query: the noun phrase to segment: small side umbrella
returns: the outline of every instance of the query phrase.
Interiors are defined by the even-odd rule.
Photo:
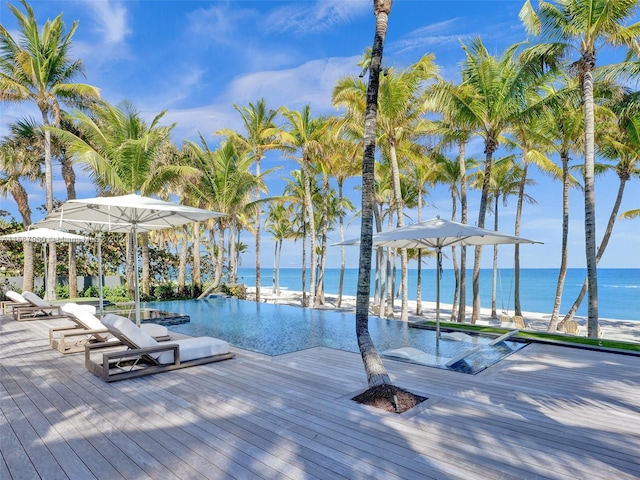
[[[92,238],[48,228],[35,228],[21,232],[0,236],[0,241],[7,242],[22,242],[43,243],[45,251],[44,271],[45,285],[45,299],[46,297],[47,274],[46,245],[51,242],[64,243],[84,243],[93,241]]]

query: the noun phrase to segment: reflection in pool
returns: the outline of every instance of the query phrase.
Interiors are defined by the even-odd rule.
[[[169,327],[172,331],[194,336],[210,336],[225,340],[235,347],[273,356],[320,346],[359,353],[355,333],[355,315],[328,310],[306,309],[290,306],[239,300],[232,298],[159,302],[146,303],[143,308],[154,308],[190,316],[191,322]],[[494,338],[477,335],[443,335],[436,350],[435,330],[410,327],[407,322],[370,317],[369,326],[370,333],[378,351],[384,356],[383,352],[408,347],[422,351],[426,355],[398,359],[440,368],[447,368],[468,373],[477,373],[514,351],[522,348],[525,344],[508,340],[493,346],[488,344]],[[447,367],[446,363],[463,352],[478,346],[482,347],[463,360]]]

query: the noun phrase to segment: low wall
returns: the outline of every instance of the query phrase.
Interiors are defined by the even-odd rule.
[[[23,277],[11,277],[0,277],[0,284],[3,291],[4,291],[16,288],[22,290],[23,281]],[[99,284],[98,280],[98,276],[77,276],[77,287],[79,292],[93,285],[97,288]],[[125,284],[124,276],[117,276],[103,276],[103,284],[105,287],[120,286]],[[44,287],[44,281],[43,277],[34,277],[34,289],[40,289]],[[56,285],[69,285],[69,279],[65,276],[60,276],[56,278]]]

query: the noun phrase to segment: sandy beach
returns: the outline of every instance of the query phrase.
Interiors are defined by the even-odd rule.
[[[640,322],[631,320],[604,319],[600,317],[599,322],[604,338],[633,342],[640,342]],[[262,287],[261,292],[261,301],[271,303],[302,307],[302,291],[281,290],[278,296],[271,289]],[[422,301],[423,313],[420,317],[415,314],[417,304],[415,300],[409,300],[409,318],[411,322],[436,319],[436,306],[435,302]],[[552,314],[546,313],[522,311],[525,321],[533,331],[545,332]],[[355,314],[356,296],[343,296],[340,312]],[[499,320],[490,318],[491,308],[482,308],[479,324],[500,326]],[[325,305],[319,308],[326,309],[337,309],[337,294],[325,294]],[[452,305],[440,303],[440,320],[444,322],[449,321]],[[586,336],[587,330],[586,326],[587,318],[580,316],[573,317],[580,325],[579,335]],[[395,318],[399,319],[401,311],[401,302],[398,298],[394,305]],[[255,300],[255,287],[247,287],[247,300]],[[470,306],[467,310],[467,316],[470,317],[471,311]],[[513,310],[508,313],[513,316]]]

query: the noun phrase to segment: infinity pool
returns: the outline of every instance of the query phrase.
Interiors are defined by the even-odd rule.
[[[359,353],[355,332],[355,315],[327,310],[309,309],[226,298],[219,299],[155,302],[144,303],[142,308],[152,308],[190,316],[191,322],[168,326],[173,331],[193,336],[210,336],[223,339],[235,347],[263,354],[274,356],[320,346]],[[410,327],[407,322],[370,317],[369,330],[375,345],[382,356],[440,368],[445,368],[468,373],[477,373],[527,344],[507,340],[496,345],[489,345],[493,337],[443,332],[437,349],[434,330]],[[452,359],[476,347],[481,347],[460,362],[447,366]]]

